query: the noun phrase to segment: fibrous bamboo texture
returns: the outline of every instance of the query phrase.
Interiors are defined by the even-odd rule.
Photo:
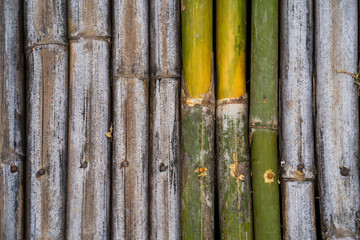
[[[66,7],[66,0],[49,1],[45,2],[41,0],[25,0],[25,21],[27,92],[27,112],[26,177],[26,217],[25,236],[29,239],[65,239],[66,166],[67,152],[68,78],[68,65]]]
[[[256,0],[252,0],[251,56],[250,109],[250,125],[251,129],[250,134],[253,196],[254,230],[255,239],[281,239],[280,220],[279,186],[278,183],[278,147],[277,140],[278,118],[277,90],[278,84],[278,0],[270,0],[266,1]]]
[[[22,18],[21,13],[22,1],[16,0],[5,0],[0,2],[0,107],[0,239],[23,239],[23,205],[24,201],[23,184],[25,146],[24,145],[25,118],[24,93],[24,74],[22,28]]]
[[[97,1],[81,0],[69,0],[68,5],[68,21],[70,50],[69,103],[69,133],[68,182],[66,235],[67,239],[110,239],[110,160],[111,155],[110,148],[110,140],[105,135],[109,130],[110,124],[110,38],[111,34],[110,23],[110,2],[106,0]]]
[[[113,137],[112,186],[112,239],[148,239],[148,168],[149,108],[149,67],[148,0],[114,0],[113,5],[113,44],[112,48],[113,92]]]
[[[312,107],[313,43],[313,4],[312,0],[300,1],[293,0],[283,1],[281,7],[281,29],[280,33],[281,45],[280,56],[282,85],[281,86],[281,105],[282,109],[281,114],[282,121],[281,134],[281,159],[282,171],[281,178],[282,190],[284,239],[316,239],[314,188],[315,173],[314,160],[314,141]]]
[[[212,0],[183,0],[181,4],[183,73],[181,88],[181,149],[182,153],[181,172],[181,223],[182,239],[214,239],[214,123],[215,113],[214,84],[212,54],[213,45],[212,16]]]
[[[248,99],[246,93],[246,1],[230,0],[218,0],[216,6],[216,40],[217,92],[217,104],[216,111],[217,121],[216,134],[217,138],[218,180],[219,213],[220,223],[220,233],[221,239],[253,239],[252,228],[251,183],[251,178],[250,163],[248,141]]]
[[[323,239],[360,239],[360,234],[358,225],[360,201],[359,176],[358,164],[359,156],[359,119],[357,90],[352,77],[345,73],[341,73],[336,71],[346,71],[352,73],[357,72],[358,38],[358,0],[331,1],[315,0],[315,19],[316,93],[316,138],[320,203],[320,209],[321,231]]]
[[[151,87],[151,111],[150,138],[151,142],[150,177],[150,239],[180,239],[180,226],[179,173],[180,148],[179,127],[179,101],[181,68],[180,45],[180,20],[179,1],[175,0],[151,0],[150,5],[150,65]]]

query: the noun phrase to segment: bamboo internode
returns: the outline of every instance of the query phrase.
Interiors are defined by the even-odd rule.
[[[316,145],[318,177],[319,181],[320,208],[321,232],[323,239],[359,239],[359,217],[360,197],[358,164],[359,158],[359,116],[357,90],[353,78],[349,75],[338,71],[356,72],[358,60],[358,1],[354,0],[336,1],[327,1],[315,0],[315,37],[316,115]]]
[[[24,99],[25,101],[24,88],[25,83],[24,74],[23,39],[22,30],[21,1],[15,0],[6,0],[0,2],[0,101],[0,239],[20,239],[23,237],[24,193],[23,181],[25,153],[25,108]]]
[[[149,170],[150,178],[149,186],[150,190],[150,239],[181,239],[180,234],[180,210],[179,187],[180,146],[179,121],[179,105],[180,95],[179,95],[181,68],[180,43],[180,22],[179,1],[175,0],[155,0],[150,2],[150,60],[151,94],[150,98],[151,106],[150,133],[151,149]]]
[[[68,4],[69,52],[70,61],[69,66],[69,135],[68,174],[66,239],[109,239],[110,229],[110,141],[106,136],[111,124],[110,119],[110,38],[111,34],[110,21],[110,1],[104,0],[95,2],[82,0],[70,0]]]

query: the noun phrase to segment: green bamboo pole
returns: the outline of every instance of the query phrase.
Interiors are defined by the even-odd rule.
[[[182,135],[181,144],[182,151],[181,190],[181,211],[182,215],[181,224],[181,228],[182,239],[214,239],[214,163],[214,117],[215,107],[212,59],[212,0],[183,0],[181,5],[182,15],[182,41],[183,69],[181,105],[181,131]]]
[[[246,93],[246,57],[245,52],[246,48],[246,0],[217,0],[216,11],[216,38],[217,42],[216,53],[217,75],[217,126],[216,130],[217,142],[218,176],[220,229],[221,239],[252,239],[252,223],[250,165],[248,142],[248,101]]]
[[[281,239],[280,218],[279,190],[278,179],[278,150],[277,142],[278,114],[277,94],[278,80],[278,0],[270,0],[264,1],[258,0],[254,0],[252,4],[251,71],[250,102],[250,124],[251,130],[250,135],[251,153],[253,192],[254,233],[255,239]]]

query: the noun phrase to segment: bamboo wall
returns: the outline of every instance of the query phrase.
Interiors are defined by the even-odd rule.
[[[302,240],[313,239],[360,239],[359,116],[359,4],[357,0],[266,0],[0,0],[0,239],[272,239]]]

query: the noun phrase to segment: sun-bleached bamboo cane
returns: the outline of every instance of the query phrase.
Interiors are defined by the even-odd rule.
[[[150,172],[150,239],[180,239],[180,207],[179,194],[180,190],[179,183],[179,162],[180,158],[179,117],[180,84],[181,68],[180,43],[180,22],[179,1],[175,0],[152,0],[150,3],[150,69],[151,83],[150,112],[151,116],[150,133],[151,145]]]
[[[149,57],[148,0],[114,0],[113,5],[113,38],[112,54],[113,60],[112,64],[113,76],[112,82],[113,90],[113,131],[112,192],[112,239],[148,239],[148,174],[149,106]]]
[[[68,164],[67,209],[66,239],[110,239],[110,160],[111,155],[110,148],[110,140],[105,136],[110,127],[110,46],[111,29],[110,24],[110,0],[93,1],[83,0],[69,0],[68,5],[69,55],[69,123]]]
[[[51,1],[33,0],[24,0],[26,52],[27,95],[26,126],[27,130],[26,159],[26,194],[25,239],[65,239],[66,170],[67,148],[68,84],[68,52],[67,43],[66,0]]]
[[[256,0],[252,0],[251,53],[250,112],[250,129],[251,158],[252,176],[253,198],[254,228],[254,235],[256,240],[266,239],[281,240],[280,217],[279,186],[278,181],[278,146],[277,142],[278,124],[278,101],[277,97],[278,87],[278,0],[270,0],[266,1]]]
[[[280,35],[281,43],[280,56],[281,72],[281,124],[281,158],[282,172],[281,176],[282,192],[284,239],[316,239],[315,213],[314,190],[315,169],[314,162],[314,141],[312,107],[313,43],[313,0],[302,1],[289,0],[282,2],[281,7]]]
[[[21,13],[22,1],[16,0],[5,0],[0,2],[0,102],[0,239],[22,239],[24,231],[23,220],[24,212],[24,192],[23,181],[25,153],[25,122],[24,83],[24,60],[23,56],[22,19]]]
[[[220,223],[220,233],[221,239],[253,239],[252,228],[251,185],[251,177],[248,138],[248,100],[246,90],[246,1],[230,0],[218,0],[216,6],[216,44],[217,88],[217,103],[216,110],[217,122],[216,133],[217,139],[218,179],[219,215]]]
[[[315,0],[315,27],[316,109],[316,141],[320,203],[321,234],[323,239],[360,239],[359,231],[360,205],[359,172],[358,166],[359,158],[359,118],[357,90],[354,80],[350,75],[338,72],[343,70],[354,74],[357,70],[358,42],[358,1],[354,0],[335,1]]]
[[[182,239],[214,239],[214,233],[214,126],[215,110],[213,64],[213,26],[212,18],[213,4],[211,0],[183,0],[181,4],[182,40],[183,72],[181,87],[181,149],[182,153],[181,172],[181,223]]]

